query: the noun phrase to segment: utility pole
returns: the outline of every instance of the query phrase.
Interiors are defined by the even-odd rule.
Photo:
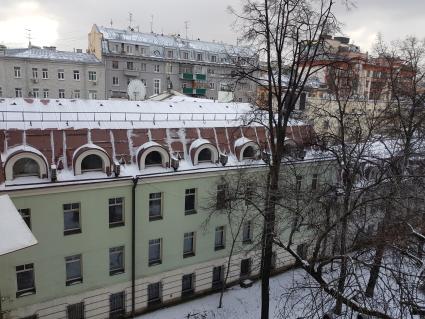
[[[25,29],[26,33],[26,37],[28,40],[28,48],[31,48],[31,38],[32,40],[31,33],[31,29]]]
[[[153,29],[154,15],[149,16],[151,17],[150,26],[150,32],[153,33]]]
[[[187,19],[185,22],[184,20],[186,35],[186,39],[188,39],[188,32],[189,26],[189,22]]]
[[[129,14],[129,28],[131,31],[132,27],[132,21],[133,15],[130,11]]]

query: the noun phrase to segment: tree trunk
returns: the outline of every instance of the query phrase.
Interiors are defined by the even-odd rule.
[[[341,297],[344,295],[346,276],[347,278],[347,259],[344,257],[341,260],[341,267],[338,282],[338,292],[340,297],[337,298],[335,309],[334,313],[341,316],[342,310],[343,301]],[[343,256],[345,255],[346,251],[346,244],[348,228],[348,222],[347,217],[344,217],[343,216],[342,221],[340,239],[341,240],[340,245],[340,255]],[[349,198],[345,195],[344,204],[344,209],[343,214],[346,216],[346,212],[348,211],[348,206]]]
[[[370,271],[370,275],[367,286],[366,290],[365,295],[370,298],[374,296],[374,291],[377,281],[379,277],[379,274],[382,261],[385,250],[385,245],[381,243],[377,245],[374,260],[373,265]]]

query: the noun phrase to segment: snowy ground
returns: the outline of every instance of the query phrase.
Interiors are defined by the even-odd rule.
[[[244,289],[238,286],[234,286],[225,293],[224,300],[224,307],[220,309],[217,308],[219,299],[219,293],[214,294],[185,303],[153,312],[148,314],[137,317],[141,319],[228,319],[232,318],[257,319],[260,317],[260,305],[261,299],[260,282],[258,281],[250,288]],[[272,278],[271,283],[270,308],[271,318],[283,318],[279,316],[278,307],[284,287],[290,285],[297,273],[296,271],[289,271]]]

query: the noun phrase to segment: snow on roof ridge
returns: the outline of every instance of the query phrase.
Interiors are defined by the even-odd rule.
[[[4,56],[9,57],[23,58],[36,59],[41,59],[56,60],[77,62],[90,63],[102,63],[95,56],[89,53],[81,52],[64,51],[48,49],[40,48],[12,48],[10,49],[6,49]]]

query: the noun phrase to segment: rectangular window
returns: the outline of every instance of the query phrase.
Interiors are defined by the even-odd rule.
[[[168,50],[167,53],[167,58],[173,58],[174,52],[172,50]]]
[[[141,63],[141,70],[142,72],[146,72],[147,67],[146,69],[146,63]]]
[[[27,225],[30,230],[31,228],[31,213],[30,209],[26,208],[27,209],[18,209],[18,211],[20,214],[22,218]]]
[[[88,94],[89,99],[97,99],[97,91],[94,90],[90,90],[89,89]]]
[[[184,234],[183,253],[183,258],[185,258],[190,257],[195,255],[195,233],[193,232],[189,232]]]
[[[16,270],[17,288],[16,297],[23,296],[23,295],[32,294],[36,293],[35,283],[34,270],[34,265],[32,262],[31,264],[27,264],[19,266],[16,266]]]
[[[63,69],[59,69],[58,72],[58,80],[64,80],[64,71]]]
[[[196,189],[194,188],[190,188],[192,189],[186,189],[185,192],[185,215],[195,214],[196,212]]]
[[[125,293],[123,292],[118,292],[120,293],[111,294],[110,297],[110,307],[109,316],[111,319],[120,318],[125,315]]]
[[[318,178],[318,174],[313,174],[312,179],[311,189],[313,190],[317,190]]]
[[[80,74],[79,70],[74,70],[73,72],[73,76],[74,80],[75,80],[79,81],[80,79]]]
[[[300,175],[296,176],[296,192],[300,192],[302,187],[302,176],[298,176]]]
[[[38,69],[36,68],[32,68],[32,78],[34,79],[38,79]]]
[[[133,47],[131,45],[127,45],[126,48],[127,53],[132,54],[133,52]]]
[[[167,63],[166,66],[166,73],[168,74],[172,74],[173,72],[173,65],[171,63]]]
[[[119,86],[119,78],[115,76],[113,76],[112,79],[112,85],[117,86]]]
[[[117,274],[124,273],[124,255],[125,257],[124,250],[124,246],[120,246],[118,247],[110,248],[109,251],[109,272],[111,276]]]
[[[80,97],[80,90],[74,90],[74,98],[79,99]]]
[[[4,96],[3,95],[2,87],[0,87],[0,97]]]
[[[66,270],[66,285],[68,286],[77,283],[82,283],[83,281],[82,270],[81,255],[73,255],[75,256],[70,256],[65,258]]]
[[[161,283],[159,282],[156,283],[148,284],[147,288],[148,298],[148,306],[153,306],[161,303]]]
[[[81,233],[80,216],[80,204],[78,203],[72,203],[70,204],[65,204],[63,205],[64,217],[64,235],[68,235],[72,234]]]
[[[216,61],[217,63],[217,56],[213,55],[211,57],[211,62],[215,63]]]
[[[124,225],[124,199],[122,198],[112,198],[110,199],[109,200],[109,227],[111,228]]]
[[[203,54],[201,53],[197,53],[197,61],[202,61],[203,59]]]
[[[20,88],[15,88],[15,97],[20,98],[22,98],[22,89]]]
[[[245,277],[250,275],[251,271],[251,260],[252,259],[249,258],[241,260],[240,271],[240,277]]]
[[[58,94],[59,98],[63,99],[64,97],[65,99],[65,90],[63,89],[59,89],[59,93]]]
[[[97,81],[97,75],[96,71],[89,71],[88,73],[89,81]]]
[[[214,82],[210,82],[209,84],[209,88],[212,90],[215,90],[215,83]]]
[[[219,209],[223,209],[227,207],[226,198],[227,189],[227,185],[222,184],[217,186],[216,201],[216,208]]]
[[[215,232],[215,245],[214,243],[215,250],[220,250],[225,248],[225,226],[218,226],[220,227],[216,227]]]
[[[19,67],[14,67],[14,74],[15,78],[21,78],[21,68]]]
[[[183,52],[183,59],[185,60],[189,60],[189,52]]]
[[[149,266],[157,265],[162,263],[161,252],[161,245],[162,239],[161,238],[157,239],[149,240]]]
[[[221,288],[223,283],[223,275],[224,271],[223,266],[216,266],[218,267],[213,267],[212,276],[212,288],[215,289]]]
[[[183,275],[182,280],[182,297],[193,295],[194,291],[194,286],[195,274],[192,273],[192,274]]]
[[[245,243],[251,243],[252,241],[252,221],[248,221],[243,224],[242,242]]]
[[[40,93],[38,88],[34,88],[32,91],[32,94],[34,98],[38,98],[40,97]]]
[[[43,89],[43,98],[47,98],[45,99],[49,98],[49,89]]]
[[[134,66],[133,62],[128,61],[127,64],[127,69],[129,70],[133,70]]]
[[[154,94],[159,94],[160,92],[160,79],[154,79]]]
[[[119,67],[119,62],[117,61],[112,61],[112,69],[118,69]]]
[[[48,69],[44,68],[42,70],[42,79],[48,79]]]
[[[155,220],[162,219],[162,193],[158,192],[160,193],[150,193],[149,196],[149,219],[150,221]]]
[[[245,203],[247,206],[253,203],[255,192],[255,188],[256,188],[254,183],[253,182],[249,182],[246,184],[245,197]]]
[[[159,73],[160,71],[160,65],[156,64],[154,66],[154,71],[155,73]]]
[[[79,302],[81,303],[72,304],[67,306],[67,319],[84,319],[85,315],[84,306],[84,302]]]

